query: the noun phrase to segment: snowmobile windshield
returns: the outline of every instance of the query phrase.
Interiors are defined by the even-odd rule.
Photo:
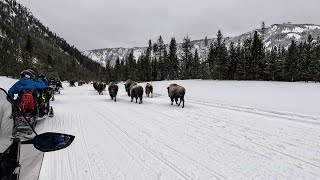
[[[12,112],[12,106],[8,100],[7,99],[7,94],[4,89],[0,88],[0,152],[2,152],[4,151],[10,146],[11,142],[10,140],[12,136],[13,122],[13,120],[9,118]]]

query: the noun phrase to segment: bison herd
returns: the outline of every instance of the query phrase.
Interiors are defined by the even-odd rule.
[[[128,96],[131,97],[131,102],[133,102],[134,98],[137,104],[139,99],[139,104],[141,104],[143,99],[143,87],[139,85],[138,84],[138,83],[134,81],[129,79],[124,84],[125,88],[125,92],[126,91]],[[182,101],[182,108],[184,108],[184,96],[186,91],[185,88],[179,85],[175,84],[170,84],[168,88],[167,86],[168,96],[170,97],[171,101],[171,105],[173,105],[174,100],[178,106],[180,106]],[[114,82],[110,82],[108,86],[108,91],[112,101],[113,99],[116,103],[116,98],[118,90],[118,86]],[[100,95],[106,88],[106,84],[105,83],[97,82],[93,82],[93,86],[95,90],[97,90]],[[151,84],[147,83],[145,87],[145,92],[147,97],[153,97],[153,87]],[[178,102],[180,98],[180,102],[178,104]]]

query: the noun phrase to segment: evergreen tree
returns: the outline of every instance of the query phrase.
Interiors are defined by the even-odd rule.
[[[227,75],[228,66],[227,63],[227,48],[226,48],[223,36],[220,30],[219,30],[217,35],[217,39],[215,43],[214,44],[214,78],[222,80],[222,79],[226,79]]]
[[[157,52],[158,60],[158,73],[157,77],[158,76],[160,80],[163,80],[165,77],[165,54],[166,48],[163,40],[161,36],[160,36],[157,42],[157,46],[158,50]]]
[[[128,59],[128,71],[129,79],[136,80],[137,78],[137,76],[136,61],[133,55],[133,51],[132,50],[129,54]]]
[[[114,74],[114,78],[116,82],[122,79],[122,77],[120,75],[121,70],[120,63],[120,58],[118,57],[115,62],[114,69],[113,67],[114,71],[113,69]]]
[[[33,44],[33,43],[31,39],[31,36],[28,34],[25,48],[28,53],[31,54],[33,53],[33,47],[34,49]]]
[[[277,46],[273,47],[269,55],[267,56],[269,56],[267,66],[268,71],[267,71],[269,76],[272,81],[276,81],[275,80],[277,76],[277,65],[276,67],[277,63],[276,64],[277,60],[277,47],[275,47]]]
[[[297,80],[298,68],[298,49],[295,41],[293,39],[292,42],[288,49],[288,50],[285,62],[285,76],[286,80],[291,81],[293,81],[292,82]]]
[[[192,74],[191,78],[194,79],[200,78],[200,59],[198,54],[198,50],[196,48],[193,58],[191,70]]]
[[[209,65],[209,71],[210,77],[208,78],[213,79],[214,77],[215,63],[216,65],[214,56],[215,52],[214,45],[212,43],[210,44],[209,53],[207,59],[207,61]]]
[[[181,75],[182,73],[182,79],[187,79],[191,78],[192,66],[192,60],[191,45],[191,41],[189,37],[188,36],[183,39],[182,47],[183,55],[181,60],[182,62],[182,70]]]
[[[204,46],[207,47],[208,45],[208,40],[207,35],[204,40]]]
[[[259,37],[257,31],[255,31],[253,38],[251,49],[251,56],[252,60],[250,61],[254,64],[250,64],[250,67],[254,68],[252,74],[251,79],[255,80],[262,79],[263,79],[265,75],[264,76],[265,68],[264,55],[264,49],[262,41]]]
[[[231,42],[229,50],[229,55],[228,62],[229,60],[228,67],[228,79],[234,80],[235,78],[235,76],[236,72],[239,59],[236,49],[233,42]]]
[[[152,81],[159,80],[158,77],[158,62],[156,57],[154,57],[151,64],[151,69],[152,69],[151,73]]]
[[[169,79],[178,79],[179,77],[180,72],[179,63],[177,56],[177,44],[175,38],[172,38],[170,42],[169,49],[168,66],[168,73]]]

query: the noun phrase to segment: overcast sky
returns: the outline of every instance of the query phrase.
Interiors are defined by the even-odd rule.
[[[209,38],[215,37],[218,30],[221,29],[224,36],[235,36],[260,27],[261,21],[265,21],[267,26],[277,23],[289,22],[296,23],[309,23],[320,24],[320,0],[16,0],[29,8],[34,15],[54,32],[71,44],[76,46],[79,50],[85,50],[112,47],[126,47],[147,46],[148,39],[156,40],[161,34],[167,44],[173,36],[180,42],[184,36],[189,35],[192,40],[199,39],[203,39],[206,35]]]

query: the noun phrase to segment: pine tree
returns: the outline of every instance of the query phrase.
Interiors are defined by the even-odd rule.
[[[266,27],[265,24],[264,20],[263,22],[262,20],[261,26],[262,36],[262,40],[264,40]]]
[[[192,74],[192,78],[191,76],[192,79],[196,79],[200,78],[200,59],[198,54],[198,50],[196,48],[195,51],[193,58],[191,70]]]
[[[33,49],[34,49],[33,43],[31,39],[31,36],[28,34],[25,48],[28,53],[31,54],[33,53]]]
[[[264,49],[262,41],[259,37],[257,31],[255,31],[253,38],[251,49],[251,56],[252,60],[251,60],[253,64],[249,66],[253,68],[253,72],[251,79],[255,80],[262,79],[263,79],[265,70],[265,62],[263,61],[264,57]]]
[[[295,41],[293,39],[292,42],[288,49],[287,56],[285,62],[285,76],[286,80],[291,81],[296,81],[298,76],[297,77],[298,71],[298,49]]]
[[[137,79],[136,74],[137,69],[136,68],[136,63],[135,59],[133,55],[133,51],[132,50],[129,54],[128,59],[128,71],[129,79],[135,80]]]
[[[228,77],[226,78],[233,80],[235,79],[235,76],[236,72],[239,59],[238,55],[236,51],[236,49],[233,42],[231,42],[229,50],[229,55],[228,62],[229,60],[228,67]]]
[[[207,61],[209,65],[209,71],[210,77],[208,78],[213,79],[214,77],[215,65],[215,63],[216,65],[214,56],[215,52],[214,46],[212,43],[210,44],[209,53],[207,59]]]
[[[155,56],[152,60],[151,67],[152,71],[151,72],[152,81],[159,80],[158,77],[158,70],[159,72],[158,67],[158,62],[156,57]]]
[[[208,40],[207,35],[204,40],[204,46],[207,47],[208,45]]]
[[[189,37],[188,36],[183,39],[182,47],[183,55],[181,60],[182,62],[182,79],[187,79],[191,78],[192,74],[191,75],[192,67],[192,60],[191,45],[191,41]]]
[[[177,44],[175,38],[172,38],[170,42],[169,49],[168,66],[168,73],[169,79],[179,79],[180,68],[179,67],[179,62],[177,56]]]
[[[241,47],[240,42],[237,46],[236,50],[237,60],[238,58],[237,66],[236,66],[234,79],[237,80],[244,80],[245,78],[246,65],[245,56],[245,48]]]
[[[115,81],[118,81],[122,79],[120,75],[121,70],[120,67],[120,58],[118,57],[115,62],[114,69],[113,73],[114,72]]]
[[[222,80],[222,79],[226,79],[227,75],[228,66],[227,63],[227,48],[226,48],[223,36],[220,30],[219,30],[217,35],[217,39],[215,43],[214,44],[214,61],[215,65],[214,70],[214,78]]]
[[[277,47],[275,47],[277,46],[273,47],[270,53],[268,62],[267,67],[269,76],[272,81],[276,81],[275,80],[277,76],[277,62],[276,64],[277,60]]]
[[[161,36],[160,36],[157,42],[157,46],[158,50],[157,52],[158,58],[158,73],[157,77],[158,76],[160,80],[164,80],[165,72],[165,52],[166,48],[163,40]]]

